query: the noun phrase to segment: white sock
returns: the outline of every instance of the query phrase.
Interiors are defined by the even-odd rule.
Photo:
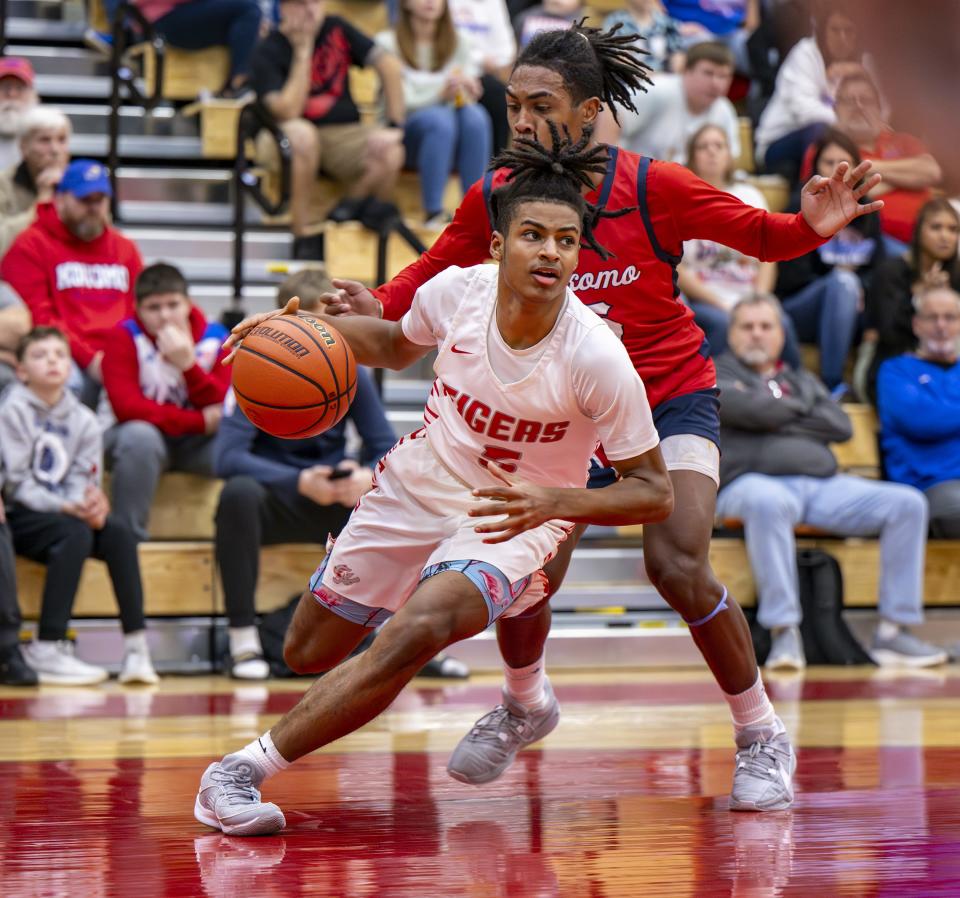
[[[253,625],[248,627],[228,628],[230,648],[230,653],[233,659],[245,654],[263,655],[263,651],[257,628]]]
[[[267,732],[235,754],[245,755],[259,769],[263,772],[263,778],[266,779],[280,772],[290,766],[291,762],[284,759],[275,746],[269,730]]]
[[[890,640],[896,637],[899,633],[901,628],[897,623],[881,618],[877,628],[877,635],[880,640]]]
[[[532,664],[519,668],[514,668],[504,665],[505,683],[506,693],[519,704],[530,710],[540,710],[546,706],[548,700],[545,688],[546,677],[545,652]]]
[[[774,726],[778,721],[774,708],[767,695],[759,673],[753,686],[743,692],[734,695],[723,693],[731,710],[735,730],[738,735],[746,727],[761,727]]]
[[[130,633],[124,634],[124,648],[125,652],[133,652],[141,654],[149,654],[149,650],[145,630],[140,630]]]

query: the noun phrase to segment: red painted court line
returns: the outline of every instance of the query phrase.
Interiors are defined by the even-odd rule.
[[[805,681],[801,683],[767,682],[771,700],[848,700],[960,698],[960,678],[952,677],[939,681],[926,678],[905,676],[898,679]],[[699,704],[723,701],[717,684],[705,681],[696,683],[637,683],[561,684],[555,688],[560,700],[570,704],[596,702],[649,706]],[[149,697],[147,714],[152,717],[223,715],[238,713],[283,714],[295,705],[303,691],[270,691],[259,697],[251,694],[256,688],[245,687],[233,693],[156,694]],[[0,699],[0,720],[6,720],[146,716],[141,710],[130,711],[127,696],[115,693],[98,693],[94,690],[77,690],[75,700],[67,692],[46,695],[41,692]],[[442,706],[446,708],[485,708],[500,700],[497,685],[452,685],[413,688],[425,706]],[[140,693],[141,700],[149,694]]]

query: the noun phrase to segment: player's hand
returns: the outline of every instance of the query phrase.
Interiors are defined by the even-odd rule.
[[[358,281],[342,279],[332,279],[332,283],[338,290],[334,293],[321,294],[320,301],[325,304],[325,314],[332,317],[354,315],[382,317],[382,305],[368,288]]]
[[[334,487],[334,483],[328,479],[333,470],[327,465],[316,465],[301,471],[298,478],[298,491],[304,496],[319,505],[328,506],[336,503]]]
[[[496,478],[502,481],[503,485],[474,489],[473,496],[494,501],[479,504],[467,513],[472,517],[488,517],[494,515],[506,515],[502,520],[479,524],[473,529],[478,533],[496,533],[500,535],[483,540],[484,543],[492,544],[505,542],[523,532],[533,529],[549,520],[560,517],[557,507],[558,490],[534,484],[506,471],[494,462],[488,461],[487,468]]]
[[[373,480],[373,472],[370,468],[360,466],[355,460],[349,459],[338,465],[338,469],[348,468],[352,471],[349,476],[336,479],[331,481],[334,491],[337,503],[349,508],[353,508],[364,494],[372,488]]]
[[[221,363],[225,365],[232,363],[238,351],[240,342],[256,327],[268,320],[283,315],[296,315],[299,311],[299,297],[294,296],[290,299],[282,310],[274,310],[253,315],[245,318],[233,328],[224,343],[222,348],[231,350]]]
[[[878,172],[866,178],[872,163],[867,159],[851,170],[848,162],[840,163],[830,178],[815,175],[804,185],[801,195],[801,211],[804,218],[813,230],[822,237],[830,237],[859,216],[879,211],[885,204],[879,200],[860,205],[859,200],[883,180]]]
[[[223,415],[223,404],[215,404],[206,406],[201,410],[204,421],[204,431],[205,435],[210,435],[214,434],[218,431]]]
[[[169,324],[160,328],[156,336],[157,347],[162,357],[181,372],[189,370],[196,362],[196,352],[195,345],[190,335],[175,325]]]

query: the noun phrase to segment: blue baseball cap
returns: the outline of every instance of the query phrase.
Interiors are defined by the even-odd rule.
[[[109,169],[101,163],[87,159],[78,159],[70,163],[65,170],[64,174],[56,189],[57,192],[69,192],[77,197],[82,198],[94,193],[101,193],[112,197],[112,191],[109,174]]]

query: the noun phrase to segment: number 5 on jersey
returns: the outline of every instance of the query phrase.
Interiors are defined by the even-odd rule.
[[[493,461],[506,472],[511,473],[515,473],[517,469],[517,463],[522,457],[523,453],[500,446],[487,444],[484,448],[483,454],[478,459],[480,466],[487,467],[489,461]]]

